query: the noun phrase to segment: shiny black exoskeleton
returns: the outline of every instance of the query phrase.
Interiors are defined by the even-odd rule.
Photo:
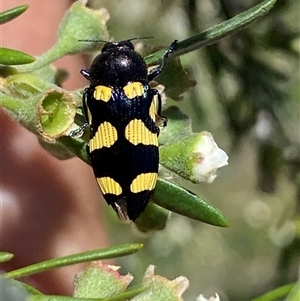
[[[89,76],[91,85],[99,85],[99,84],[107,86],[123,87],[129,82],[140,82],[145,85],[148,81],[147,66],[140,54],[134,51],[133,44],[129,41],[121,41],[123,42],[116,43],[110,42],[106,43],[102,50],[102,53],[95,58],[89,70]]]
[[[149,74],[144,60],[140,54],[134,51],[134,47],[130,40],[116,42],[107,42],[102,49],[101,53],[95,58],[89,70],[80,71],[90,82],[90,86],[85,89],[83,96],[83,105],[85,116],[90,128],[90,136],[89,151],[92,165],[97,181],[107,203],[113,207],[122,221],[135,220],[144,210],[154,190],[157,178],[159,161],[157,137],[159,133],[158,121],[165,120],[161,115],[161,100],[158,91],[150,88],[149,82],[160,74],[169,56],[175,49],[177,41],[173,42],[163,56],[161,66]]]

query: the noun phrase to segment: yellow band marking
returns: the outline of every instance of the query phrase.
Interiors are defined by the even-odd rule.
[[[125,136],[128,141],[137,146],[140,142],[141,143],[145,145],[151,145],[158,146],[158,138],[156,134],[151,132],[145,125],[142,120],[138,119],[133,119],[133,120],[129,122],[125,129]]]
[[[154,189],[156,184],[157,178],[157,173],[143,173],[139,175],[131,182],[130,189],[132,193],[138,193],[142,191],[148,190],[150,191]]]
[[[123,88],[125,95],[130,99],[132,99],[137,96],[142,96],[144,92],[144,89],[142,83],[138,82],[133,82],[127,85]]]
[[[119,195],[122,193],[122,189],[119,183],[109,177],[100,177],[102,178],[97,178],[97,181],[101,190],[103,194],[110,194]]]
[[[105,121],[99,126],[95,135],[90,141],[89,149],[92,151],[96,149],[100,149],[103,147],[110,147],[117,141],[118,137],[117,131],[115,127],[110,123]]]
[[[112,92],[112,89],[108,87],[99,85],[100,86],[96,86],[94,91],[94,95],[93,95],[96,100],[101,100],[105,102],[108,102],[110,100]]]

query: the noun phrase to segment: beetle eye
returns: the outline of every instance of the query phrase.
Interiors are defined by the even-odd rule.
[[[134,50],[134,46],[129,40],[125,40],[120,42],[119,43],[119,47],[122,48],[126,48],[132,50]]]

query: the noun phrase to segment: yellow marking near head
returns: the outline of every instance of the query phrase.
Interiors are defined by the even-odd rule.
[[[157,134],[151,132],[145,125],[142,120],[138,119],[134,119],[126,126],[125,131],[125,136],[128,141],[135,145],[141,143],[145,145],[151,145],[158,146],[158,139]]]
[[[108,87],[99,85],[95,87],[94,93],[93,95],[96,100],[101,100],[105,102],[108,102],[110,100],[112,92],[112,89]]]
[[[119,195],[122,193],[122,189],[119,183],[116,182],[116,181],[109,177],[100,177],[102,178],[97,178],[97,181],[101,190],[103,194],[110,194]]]
[[[130,189],[132,193],[138,193],[142,191],[148,190],[150,191],[154,189],[156,184],[157,178],[157,173],[143,173],[139,175],[131,182]]]
[[[100,149],[103,147],[110,147],[117,141],[118,137],[117,131],[115,127],[110,123],[105,121],[98,127],[97,131],[94,136],[90,141],[89,147],[90,151],[92,151],[96,149]]]
[[[142,83],[138,82],[133,82],[127,85],[123,88],[125,95],[130,99],[132,99],[137,96],[142,96],[144,92],[144,89]]]

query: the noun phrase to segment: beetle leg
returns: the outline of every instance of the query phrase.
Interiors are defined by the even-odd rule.
[[[175,39],[170,46],[166,51],[164,55],[163,54],[162,63],[160,67],[159,67],[148,75],[148,81],[151,81],[159,75],[161,75],[160,74],[165,66],[168,58],[171,53],[175,50],[178,43],[177,39],[176,41]]]
[[[168,121],[166,117],[161,115],[162,106],[162,102],[160,94],[156,89],[151,90],[153,91],[154,95],[158,96],[157,97],[157,103],[156,122],[155,122],[158,126],[162,126],[163,128],[167,126],[167,121]]]
[[[88,80],[90,80],[90,76],[89,71],[88,69],[83,69],[79,72]]]
[[[85,123],[76,129],[71,131],[69,134],[70,137],[80,137],[82,136],[84,131],[87,126],[88,128],[88,123]]]

